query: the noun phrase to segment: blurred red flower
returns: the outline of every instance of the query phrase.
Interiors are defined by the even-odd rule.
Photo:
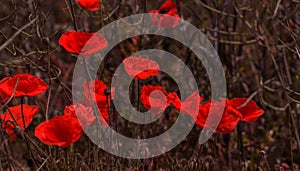
[[[150,112],[153,114],[158,114],[165,110],[167,107],[175,103],[177,107],[178,105],[178,101],[180,104],[180,101],[176,93],[174,92],[168,94],[162,87],[163,86],[158,86],[146,85],[148,86],[143,86],[141,92],[141,100],[145,108],[149,110],[150,108]]]
[[[197,125],[203,128],[215,129],[212,127],[217,125],[217,127],[215,131],[220,132],[225,134],[229,133],[234,130],[242,116],[240,112],[235,109],[234,108],[228,99],[221,99],[223,100],[221,101],[225,103],[225,106],[224,111],[222,111],[223,107],[221,102],[219,101],[215,101],[209,100],[208,102],[199,105],[199,111],[198,116],[196,122]],[[207,121],[208,114],[213,115],[212,119],[208,120]],[[215,118],[218,118],[221,117],[221,121],[217,124]],[[212,109],[212,113],[208,113],[211,111]]]
[[[16,138],[15,133],[15,126],[17,126],[21,128],[21,130],[25,130],[25,128],[27,128],[32,121],[33,117],[38,113],[39,109],[39,107],[37,106],[30,106],[26,104],[22,104],[24,105],[13,106],[15,107],[9,107],[5,113],[1,114],[0,115],[1,122],[2,124],[2,128],[5,128],[5,130],[9,135],[10,133],[10,140],[14,140]],[[24,121],[23,123],[23,118],[24,116]],[[22,114],[23,112],[23,117],[22,118]]]
[[[171,28],[175,27],[179,24],[180,18],[180,17],[177,12],[177,6],[176,2],[172,2],[172,0],[166,0],[159,8],[158,10],[151,10],[148,12],[153,14],[151,14],[152,20],[152,22],[154,26],[162,28]]]
[[[100,6],[100,0],[76,0],[79,5],[86,9],[90,11],[95,11],[99,10]]]
[[[84,58],[86,58],[90,55],[97,52],[106,47],[108,43],[105,37],[102,35],[98,33],[97,33],[77,32],[73,30],[66,32],[60,37],[59,41],[58,41],[60,45],[64,47],[66,51],[70,53],[79,54]]]
[[[248,103],[244,104],[248,99],[246,98],[234,98],[229,101],[233,104],[231,105],[242,114],[242,116],[241,120],[247,122],[255,122],[258,118],[260,116],[263,114],[264,114],[264,110],[260,109],[256,104],[255,101],[251,100]]]
[[[0,89],[5,93],[10,96],[14,93],[14,97],[27,96],[35,96],[45,92],[48,88],[48,86],[44,81],[37,77],[29,74],[16,74],[14,77],[7,79],[0,84]],[[17,82],[17,84],[16,91],[14,92],[14,89],[16,85]],[[18,80],[18,84],[17,81],[17,79]]]
[[[137,57],[133,56],[135,57],[129,57],[124,59],[123,62],[125,69],[125,70],[132,78],[133,76],[135,80],[142,80],[148,78],[148,77],[157,75],[159,72],[159,66],[156,62],[151,60],[147,57],[148,58]]]
[[[63,116],[58,116],[51,119],[43,122],[38,125],[35,130],[35,135],[39,140],[45,144],[50,145],[55,145],[63,147],[67,147],[78,140],[82,135],[83,134],[83,130],[79,122],[75,117],[68,115],[61,115]]]

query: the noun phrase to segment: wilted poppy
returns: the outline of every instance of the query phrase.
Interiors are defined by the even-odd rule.
[[[148,78],[148,77],[157,75],[159,72],[159,65],[154,61],[149,59],[148,57],[146,58],[132,56],[124,59],[123,62],[125,69],[125,70],[132,78],[133,76],[135,80],[142,80]]]
[[[141,92],[141,100],[145,108],[149,110],[150,108],[150,112],[153,114],[158,114],[163,111],[169,106],[172,104],[180,102],[180,101],[176,93],[174,92],[168,94],[162,87],[163,86],[159,86],[145,85],[147,86],[143,86]]]
[[[246,98],[234,98],[229,101],[231,102],[233,107],[242,114],[242,116],[241,120],[247,122],[255,122],[258,118],[260,116],[264,113],[264,110],[260,109],[256,104],[255,101],[251,100],[248,103],[244,104],[248,99]]]
[[[50,145],[55,145],[63,147],[67,147],[78,140],[82,135],[83,134],[83,130],[79,122],[75,117],[68,115],[61,115],[63,116],[58,116],[51,119],[43,122],[38,125],[35,130],[35,135],[39,140],[45,144]]]
[[[26,104],[23,104],[23,106],[20,105],[12,107],[9,107],[5,113],[1,114],[0,113],[0,117],[2,124],[2,128],[5,128],[5,131],[11,136],[11,140],[13,140],[15,137],[15,126],[18,126],[21,130],[25,130],[25,128],[27,128],[32,121],[33,117],[38,113],[39,109],[39,107],[37,106],[30,106]],[[22,115],[23,113],[23,117]],[[24,121],[23,119],[24,117]]]
[[[99,10],[100,6],[100,1],[98,0],[76,0],[79,5],[86,9],[90,11],[95,11]]]
[[[214,101],[210,100],[203,104],[199,104],[199,111],[198,116],[196,122],[197,125],[203,128],[215,129],[214,128],[214,126],[217,126],[215,131],[220,132],[225,134],[229,133],[234,130],[242,116],[240,112],[235,109],[229,101],[228,99],[222,99],[222,102],[218,101]],[[216,124],[217,119],[215,118],[221,118],[220,122]],[[211,119],[207,120],[208,116],[209,115],[213,115]],[[225,108],[223,108],[223,103],[225,103]],[[211,111],[212,109],[212,113],[208,113]]]
[[[148,12],[151,13],[152,21],[153,25],[157,27],[164,28],[171,28],[175,27],[179,24],[180,18],[180,17],[177,12],[177,6],[176,2],[172,2],[172,0],[166,0],[159,8],[158,10],[152,10]]]
[[[95,53],[106,47],[108,43],[105,37],[102,35],[98,33],[76,32],[78,31],[70,30],[72,31],[65,32],[60,38],[58,42],[62,46],[70,53],[79,54],[83,57],[86,58],[90,55]]]
[[[84,130],[87,126],[88,126],[92,124],[95,121],[96,117],[95,118],[94,113],[92,107],[86,106],[88,107],[86,107],[81,104],[71,104],[73,105],[66,106],[64,110],[64,115],[67,115],[72,116],[78,119],[81,124]]]
[[[26,96],[35,96],[45,92],[48,88],[48,86],[44,81],[37,77],[29,74],[16,74],[15,76],[9,79],[7,79],[0,85],[0,89],[4,92],[10,96],[14,93],[14,98],[15,97]],[[14,91],[15,87],[16,87],[15,93]],[[18,79],[18,83],[17,81]],[[17,82],[17,86],[16,84]]]

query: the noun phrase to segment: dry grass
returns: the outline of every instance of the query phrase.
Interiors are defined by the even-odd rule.
[[[91,32],[99,30],[103,26],[121,17],[146,11],[157,8],[158,4],[151,1],[123,1],[119,0],[103,1],[103,10],[91,13],[82,10],[78,5],[74,3],[74,22],[72,23],[69,0],[61,1],[31,0],[25,1],[5,0],[0,7],[0,78],[18,73],[31,73],[40,77],[47,82],[51,87],[45,95],[33,98],[25,98],[26,103],[39,105],[42,109],[28,129],[14,142],[9,142],[8,137],[2,129],[0,133],[0,170],[158,170],[294,170],[299,170],[300,156],[300,80],[300,1],[294,0],[265,0],[261,1],[231,0],[215,1],[195,0],[183,1],[181,11],[184,18],[205,33],[217,50],[223,64],[226,75],[228,90],[228,97],[249,97],[256,101],[265,110],[265,114],[255,123],[240,123],[233,133],[226,135],[216,133],[209,141],[202,145],[197,144],[198,136],[201,130],[195,126],[185,141],[169,152],[165,154],[154,158],[142,160],[133,160],[116,157],[98,148],[85,136],[68,148],[62,148],[44,145],[35,138],[33,134],[35,126],[46,119],[62,114],[64,107],[71,103],[71,92],[72,74],[76,59],[59,46],[57,41],[62,33],[76,25],[79,30]],[[208,99],[210,95],[210,87],[206,72],[193,53],[179,43],[172,40],[155,36],[140,36],[123,42],[113,49],[99,69],[104,81],[109,82],[112,75],[111,69],[121,63],[123,58],[141,49],[156,48],[163,49],[171,52],[185,61],[192,71],[198,82],[200,91]],[[112,124],[115,129],[125,135],[131,137],[143,136],[148,137],[160,134],[170,127],[178,115],[173,109],[169,109],[159,121],[145,126],[128,123],[116,113]],[[171,81],[167,81],[171,91],[177,88]],[[18,104],[18,100],[14,99],[9,105]],[[154,80],[155,84],[160,84],[162,80]]]

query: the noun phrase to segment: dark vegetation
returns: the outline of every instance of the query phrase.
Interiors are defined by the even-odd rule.
[[[52,0],[3,0],[0,7],[0,79],[20,73],[29,73],[37,76],[46,81],[50,87],[46,93],[37,97],[25,97],[25,103],[40,105],[40,112],[34,119],[30,126],[14,142],[10,142],[3,129],[0,132],[0,170],[156,170],[299,170],[300,164],[300,35],[300,1],[294,0],[255,0],[251,1],[241,0],[225,0],[221,1],[197,0],[183,1],[181,7],[181,16],[205,33],[218,52],[226,73],[228,98],[239,97],[248,97],[255,101],[266,112],[254,123],[240,123],[234,131],[228,134],[215,133],[206,144],[199,145],[197,142],[201,129],[195,126],[186,139],[174,149],[160,156],[149,159],[139,160],[126,159],[114,156],[100,149],[85,136],[67,148],[43,145],[34,135],[34,129],[38,124],[46,119],[45,112],[51,118],[62,114],[64,107],[72,103],[71,98],[71,92],[72,74],[77,58],[65,51],[58,43],[59,37],[66,31],[74,28],[74,22],[79,31],[94,32],[113,21],[125,16],[146,12],[152,9],[157,9],[163,1],[103,0],[102,9],[95,12],[90,12],[83,9],[75,2]],[[116,67],[121,63],[122,59],[140,50],[156,48],[170,52],[184,60],[193,73],[199,85],[200,94],[208,99],[210,95],[210,84],[204,68],[199,60],[188,49],[178,42],[167,38],[146,35],[136,37],[126,40],[113,48],[99,68],[99,73],[103,72],[103,81],[109,83]],[[168,129],[176,119],[178,115],[173,108],[169,108],[159,120],[144,127],[140,125],[129,123],[116,113],[111,124],[119,132],[127,136],[136,138],[141,136],[145,138],[160,134]],[[168,91],[177,91],[177,86],[166,74],[152,81],[155,84],[163,84]],[[13,99],[9,105],[19,104],[19,99]],[[74,9],[74,18],[70,15]]]

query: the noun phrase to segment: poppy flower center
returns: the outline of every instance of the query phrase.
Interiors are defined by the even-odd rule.
[[[161,14],[165,14],[169,12],[170,10],[167,8],[163,8],[165,9],[162,9],[158,12]]]

